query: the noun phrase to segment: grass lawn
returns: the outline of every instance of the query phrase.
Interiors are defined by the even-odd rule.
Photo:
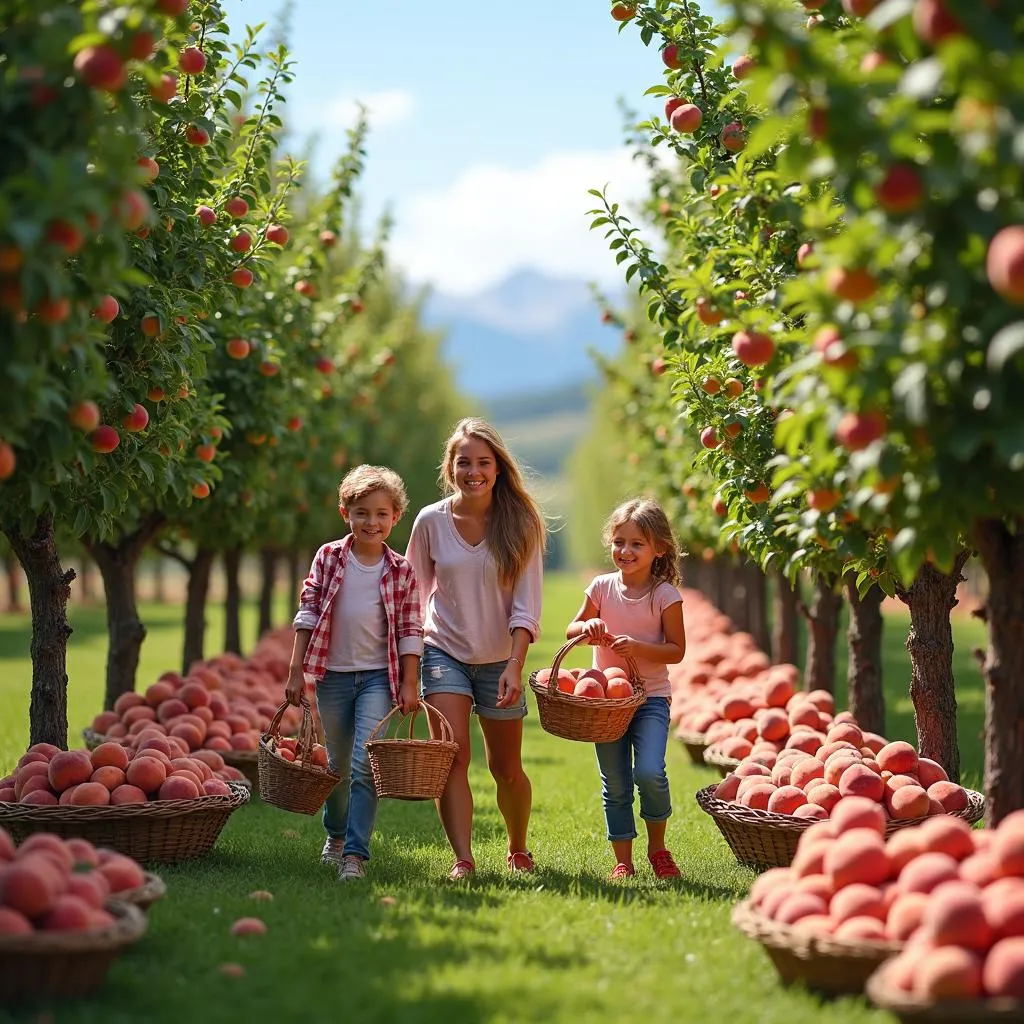
[[[613,862],[603,832],[598,776],[591,746],[552,738],[540,730],[532,698],[523,756],[534,785],[532,847],[540,867],[535,876],[509,878],[504,867],[503,830],[479,747],[472,768],[477,805],[475,843],[478,871],[472,883],[453,887],[441,881],[451,859],[432,805],[383,801],[367,883],[341,886],[317,861],[323,835],[319,821],[255,803],[235,813],[213,852],[199,862],[159,869],[169,886],[168,897],[152,909],[149,933],[116,962],[101,992],[92,1000],[0,1013],[0,1021],[35,1021],[44,1008],[61,1024],[192,1021],[202,1024],[259,1020],[282,1022],[375,1022],[662,1021],[854,1024],[893,1021],[857,998],[825,1002],[802,991],[783,989],[762,950],[730,927],[729,910],[755,876],[737,866],[714,825],[696,806],[692,794],[717,776],[690,765],[682,746],[671,746],[668,765],[676,809],[667,836],[687,879],[679,886],[663,886],[644,870],[624,884],[605,881]],[[9,767],[26,745],[28,669],[26,620],[1,617],[0,627],[0,769]],[[71,644],[70,711],[73,735],[100,707],[105,649],[102,612],[75,608]],[[978,673],[967,652],[979,641],[973,623],[958,624],[963,759],[971,780],[981,775],[977,732],[983,698]],[[549,664],[581,594],[582,580],[552,573],[546,585],[545,636],[531,653],[530,669]],[[904,638],[906,621],[894,616],[886,650],[892,738],[913,738]],[[143,612],[151,632],[144,648],[140,684],[178,662],[180,610],[147,605]],[[270,929],[264,938],[233,939],[227,931],[232,920],[256,913]],[[230,960],[246,967],[243,979],[224,978],[217,966]],[[269,889],[276,898],[269,905],[247,899],[254,889]],[[583,664],[586,652],[573,651],[569,664]]]

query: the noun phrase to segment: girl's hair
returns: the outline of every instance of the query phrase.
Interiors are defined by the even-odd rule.
[[[492,505],[486,528],[485,540],[497,569],[498,579],[503,586],[515,586],[535,551],[544,549],[546,532],[544,519],[537,504],[527,491],[519,464],[498,433],[490,424],[480,418],[468,417],[458,422],[447,442],[440,469],[439,484],[446,495],[457,494],[458,488],[455,479],[455,462],[457,447],[465,439],[472,438],[485,442],[494,454],[498,471],[493,490]]]
[[[622,503],[611,514],[604,525],[603,540],[606,547],[611,545],[615,532],[628,522],[634,523],[652,546],[663,551],[652,563],[651,572],[655,582],[666,582],[676,587],[682,581],[679,566],[680,551],[666,514],[657,502],[649,498],[635,498]]]

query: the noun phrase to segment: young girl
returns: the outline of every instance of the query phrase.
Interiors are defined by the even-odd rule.
[[[631,846],[637,835],[633,813],[634,783],[640,794],[640,815],[646,824],[649,860],[657,878],[677,878],[681,874],[665,844],[666,825],[672,811],[665,767],[671,693],[667,665],[680,662],[686,650],[681,594],[679,590],[678,551],[667,517],[658,504],[650,499],[632,499],[619,506],[605,523],[604,538],[617,571],[596,577],[585,590],[586,598],[566,632],[568,639],[582,634],[595,647],[593,666],[603,670],[616,665],[626,669],[625,654],[634,660],[649,698],[636,711],[627,731],[618,741],[596,745],[607,831],[617,861],[610,877],[615,880],[635,875]]]
[[[439,482],[448,497],[421,510],[415,521],[406,554],[416,574],[425,611],[424,650],[421,673],[423,695],[450,721],[459,750],[437,809],[456,859],[449,876],[453,881],[467,877],[475,868],[471,845],[473,801],[468,779],[471,710],[477,714],[483,734],[488,767],[497,785],[497,801],[508,834],[507,865],[511,872],[532,872],[534,865],[526,843],[533,791],[521,764],[522,719],[527,714],[522,675],[527,648],[539,636],[545,527],[541,513],[526,490],[517,463],[494,428],[480,419],[471,418],[460,421],[446,444]]]

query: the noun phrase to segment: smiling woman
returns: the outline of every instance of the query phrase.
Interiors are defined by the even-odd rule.
[[[533,871],[533,860],[525,844],[533,794],[521,760],[522,722],[527,710],[521,674],[529,645],[539,636],[545,521],[525,488],[517,462],[495,429],[480,419],[464,419],[457,425],[446,446],[440,479],[448,497],[422,510],[415,521],[406,555],[414,566],[425,609],[422,684],[424,696],[450,721],[459,750],[437,809],[456,858],[450,878],[463,879],[475,869],[471,846],[473,801],[468,779],[471,711],[478,716],[508,836],[507,864],[511,871]]]

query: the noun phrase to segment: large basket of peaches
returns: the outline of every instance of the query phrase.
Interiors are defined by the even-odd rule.
[[[617,741],[624,734],[637,708],[647,700],[643,681],[633,660],[626,656],[627,670],[614,667],[604,671],[598,669],[566,670],[561,667],[565,655],[585,638],[582,634],[567,641],[557,653],[550,669],[542,669],[530,675],[529,682],[536,699],[542,728],[553,735],[572,740],[597,743]]]

